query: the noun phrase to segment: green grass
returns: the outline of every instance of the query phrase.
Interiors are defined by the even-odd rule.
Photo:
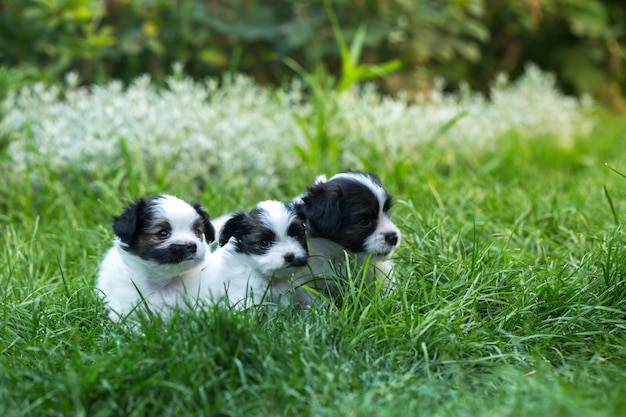
[[[78,172],[52,172],[43,164],[27,174],[16,174],[6,162],[1,165],[0,326],[0,416],[198,415],[433,416],[613,416],[626,414],[626,245],[624,239],[626,208],[626,179],[613,171],[626,172],[623,138],[626,121],[606,114],[589,136],[579,138],[571,148],[558,147],[549,137],[523,141],[513,132],[495,150],[475,152],[459,149],[426,149],[410,164],[403,160],[402,176],[387,160],[378,172],[397,200],[392,212],[405,237],[397,256],[400,287],[388,293],[355,288],[337,309],[302,312],[293,309],[232,312],[213,308],[177,315],[170,320],[142,323],[134,333],[109,321],[93,287],[98,264],[111,239],[110,220],[131,198],[165,191],[202,202],[214,216],[268,198],[288,199],[304,189],[318,172],[309,165],[296,172],[285,172],[278,187],[267,190],[246,188],[238,178],[217,177],[200,182],[194,176],[168,176],[168,162],[150,168],[129,150],[126,160],[91,177]]]

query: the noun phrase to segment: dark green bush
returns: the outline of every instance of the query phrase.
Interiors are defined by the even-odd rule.
[[[214,76],[229,70],[250,73],[261,83],[280,83],[293,74],[284,61],[287,56],[309,69],[322,60],[331,72],[338,73],[340,68],[339,54],[325,6],[332,6],[348,41],[364,26],[366,31],[362,60],[373,63],[397,59],[402,63],[402,69],[386,79],[384,86],[392,92],[398,89],[428,89],[434,76],[444,76],[453,88],[465,80],[474,88],[486,91],[498,71],[520,74],[526,61],[533,61],[546,70],[555,72],[563,87],[571,93],[590,93],[616,106],[621,105],[621,90],[626,84],[623,43],[626,39],[626,4],[621,0],[393,0],[271,0],[0,0],[0,63],[4,65],[39,68],[41,77],[55,79],[70,70],[78,71],[84,83],[101,82],[112,78],[128,80],[147,72],[160,81],[175,61],[184,63],[186,72],[195,77]]]

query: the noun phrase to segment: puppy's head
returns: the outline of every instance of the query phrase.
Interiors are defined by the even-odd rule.
[[[206,243],[213,241],[216,236],[208,214],[198,203],[190,204],[173,196],[165,195],[158,195],[152,197],[140,199],[126,209],[121,215],[114,217],[113,230],[120,241],[123,250],[144,260],[160,265],[195,264],[201,261],[206,255]]]
[[[334,175],[328,180],[321,176],[294,204],[297,214],[306,221],[310,237],[327,239],[336,243],[352,253],[371,254],[379,259],[388,258],[400,243],[401,234],[399,230],[389,217],[388,212],[392,204],[392,198],[375,175],[361,172],[347,172]]]
[[[308,255],[304,225],[291,208],[283,203],[269,200],[260,203],[250,212],[238,212],[227,221],[221,230],[219,242],[220,246],[232,244],[236,252],[248,256],[251,267],[259,273],[268,278],[288,268],[306,265]]]

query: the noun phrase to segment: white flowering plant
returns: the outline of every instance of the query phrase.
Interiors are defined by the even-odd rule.
[[[146,75],[125,87],[118,81],[101,86],[79,87],[76,75],[68,75],[64,88],[38,84],[15,91],[4,100],[6,113],[0,124],[0,133],[13,137],[8,152],[15,169],[23,170],[36,161],[44,162],[49,168],[61,170],[71,168],[87,174],[129,159],[141,157],[148,166],[156,161],[165,161],[173,175],[182,172],[199,176],[239,176],[266,187],[275,185],[279,174],[300,169],[308,148],[306,131],[316,129],[315,109],[307,102],[303,85],[297,82],[287,89],[274,91],[261,87],[245,76],[229,76],[220,81],[213,79],[198,83],[176,71],[163,88],[156,87]],[[372,85],[356,86],[328,97],[334,110],[324,122],[328,141],[336,150],[341,167],[362,168],[372,164],[370,154],[385,155],[385,166],[410,162],[425,144],[447,147],[481,149],[497,146],[512,130],[528,140],[549,137],[566,147],[575,135],[587,132],[591,124],[586,101],[565,96],[556,89],[554,78],[529,65],[525,74],[514,83],[502,75],[494,85],[489,100],[478,94],[464,90],[456,94],[444,94],[443,83],[428,95],[388,97],[378,93]],[[318,158],[325,158],[323,148]]]

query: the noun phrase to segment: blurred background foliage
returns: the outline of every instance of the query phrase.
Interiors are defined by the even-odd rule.
[[[443,77],[451,90],[463,83],[486,94],[497,73],[505,71],[514,77],[522,73],[525,63],[533,62],[543,69],[555,73],[563,90],[572,94],[590,94],[613,108],[624,109],[623,92],[625,87],[626,1],[620,0],[233,0],[0,0],[0,66],[23,69],[32,77],[55,81],[71,70],[78,72],[83,83],[100,83],[113,79],[129,80],[147,72],[158,82],[171,72],[173,63],[182,62],[187,74],[199,78],[235,71],[250,74],[260,83],[274,85],[287,82],[293,74],[293,67],[285,64],[289,60],[310,71],[322,61],[330,73],[338,77],[341,70],[341,57],[326,8],[330,3],[348,43],[365,29],[360,59],[365,63],[375,63],[398,59],[401,68],[380,81],[381,88],[390,94],[400,90],[428,91],[437,77]]]

